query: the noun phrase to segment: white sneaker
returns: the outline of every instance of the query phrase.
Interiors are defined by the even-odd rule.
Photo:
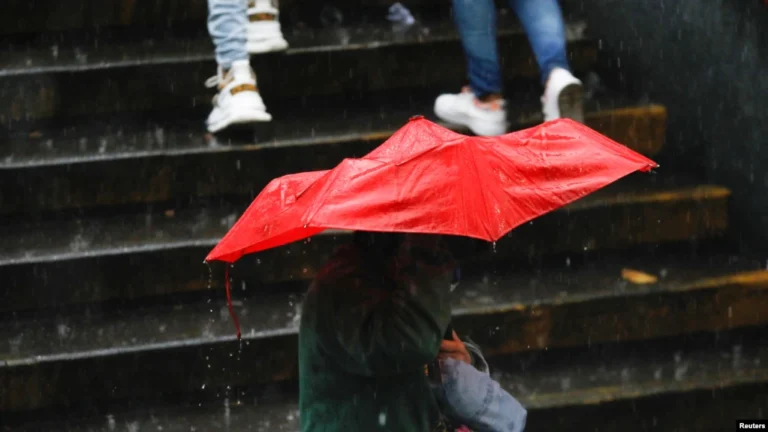
[[[541,98],[544,121],[548,121],[560,118],[569,118],[581,123],[584,123],[583,100],[583,86],[581,81],[575,77],[567,70],[560,68],[555,68],[550,74],[545,89],[544,94]]]
[[[249,21],[247,25],[247,51],[253,54],[257,54],[269,52],[287,50],[288,44],[283,36],[279,19],[279,11],[277,5],[277,0],[248,0],[248,8],[247,13]]]
[[[205,82],[208,88],[218,87],[219,92],[213,99],[213,109],[206,122],[208,130],[212,133],[217,132],[232,124],[236,124],[271,121],[272,117],[267,111],[256,85],[256,77],[247,60],[233,62],[231,69],[225,74],[220,66],[217,75],[210,78]]]
[[[502,99],[490,102],[483,102],[477,99],[469,88],[465,87],[460,94],[443,94],[436,99],[434,107],[435,114],[442,120],[446,122],[467,127],[476,135],[485,136],[493,136],[505,134],[507,128],[505,103]]]

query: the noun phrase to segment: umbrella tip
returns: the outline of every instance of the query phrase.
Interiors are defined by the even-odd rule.
[[[414,115],[409,118],[409,121],[414,121],[422,119],[424,119],[424,116],[422,115]]]

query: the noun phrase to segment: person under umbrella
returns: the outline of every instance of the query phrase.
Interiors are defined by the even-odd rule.
[[[492,379],[487,372],[487,365],[478,350],[470,344],[465,345],[454,332],[450,340],[442,340],[451,320],[449,295],[455,264],[449,252],[442,246],[440,236],[385,234],[356,232],[353,244],[341,249],[319,273],[310,288],[303,305],[299,336],[300,408],[303,432],[358,430],[422,431],[453,430],[465,425],[474,431],[523,431],[527,411]],[[434,366],[438,357],[437,378],[431,377],[428,365]]]

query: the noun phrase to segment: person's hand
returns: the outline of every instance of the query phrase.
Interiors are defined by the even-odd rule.
[[[455,331],[453,333],[453,340],[443,340],[441,343],[438,359],[453,358],[471,365],[472,361],[471,356],[464,343],[460,340]]]

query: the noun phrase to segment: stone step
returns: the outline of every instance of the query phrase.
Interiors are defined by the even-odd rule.
[[[120,29],[129,30],[136,32],[172,28],[176,31],[192,28],[204,29],[208,12],[206,0],[155,0],[147,2],[138,2],[134,0],[123,0],[106,2],[95,0],[70,0],[64,1],[38,0],[33,4],[23,0],[7,0],[0,4],[0,34],[7,35],[51,32],[56,37],[60,32],[89,30],[101,34]],[[318,2],[303,0],[280,0],[281,22],[291,25],[317,25],[321,23],[317,16],[325,4],[340,8],[346,21],[362,18],[375,21],[385,21],[386,10],[393,2],[389,0],[341,0]],[[448,14],[449,3],[439,4],[426,0],[408,0],[407,5],[416,16],[428,18]]]
[[[27,219],[31,213],[143,203],[159,203],[196,197],[226,196],[252,197],[273,178],[287,173],[330,168],[345,158],[362,156],[383,142],[417,112],[431,117],[433,101],[438,92],[406,92],[361,100],[345,97],[325,99],[316,105],[287,107],[284,111],[275,112],[275,124],[251,134],[213,137],[205,132],[202,123],[206,113],[199,112],[184,119],[164,119],[148,115],[111,117],[73,123],[66,127],[51,127],[16,131],[0,150],[0,214],[21,214]],[[659,105],[636,104],[608,95],[589,102],[586,122],[590,127],[646,155],[653,156],[662,148],[666,131],[666,110]],[[538,92],[519,95],[518,106],[509,113],[513,130],[534,125],[541,120]]]
[[[722,332],[715,336],[701,335],[642,343],[597,345],[577,350],[552,350],[521,354],[491,360],[493,375],[505,389],[517,397],[529,412],[526,430],[558,430],[566,425],[572,430],[628,431],[667,430],[729,430],[737,418],[761,418],[768,399],[768,342],[764,328],[759,330]],[[129,430],[187,431],[192,430],[262,430],[297,431],[299,419],[295,386],[264,390],[237,388],[219,394],[210,401],[160,406],[138,398],[114,404],[100,415],[84,420],[58,421],[46,424],[34,423],[19,424],[14,430],[81,431],[113,431],[119,425]],[[195,373],[190,379],[203,388],[206,379]],[[249,366],[244,362],[231,367],[246,370]],[[682,429],[670,428],[671,424],[688,426]]]
[[[227,387],[244,388],[275,382],[290,382],[296,378],[296,337],[302,291],[242,298],[236,284],[236,307],[243,329],[243,341],[239,345],[220,290],[212,293],[210,301],[140,309],[109,309],[97,307],[45,319],[13,319],[0,325],[0,375],[5,391],[0,393],[0,411],[21,413],[39,409],[101,410],[125,400],[157,401],[175,394],[198,400],[213,397]],[[455,328],[477,341],[492,358],[528,351],[546,352],[552,349],[641,340],[764,325],[768,319],[768,273],[759,262],[727,256],[685,257],[678,254],[622,260],[607,260],[577,268],[546,269],[532,272],[518,272],[465,281],[454,294]],[[657,276],[658,283],[642,285],[628,281],[622,276],[627,268]]]
[[[0,66],[0,90],[8,102],[0,106],[0,119],[5,125],[42,119],[84,117],[102,113],[148,111],[159,112],[187,110],[197,107],[208,107],[214,92],[204,86],[205,80],[216,72],[211,43],[206,36],[187,39],[131,39],[113,44],[100,38],[84,44],[64,45],[52,50],[49,42],[42,46],[10,47]],[[286,37],[295,48],[285,53],[254,56],[251,61],[258,76],[259,89],[269,108],[286,99],[345,93],[360,93],[401,88],[440,87],[458,89],[465,80],[465,61],[455,28],[450,20],[413,26],[404,33],[396,32],[390,25],[370,24],[314,31],[305,30],[287,31]],[[506,16],[500,36],[499,50],[506,77],[539,77],[525,34],[519,25]],[[569,60],[575,72],[583,72],[593,67],[597,58],[597,44],[586,39],[584,23],[576,22],[568,25]]]
[[[151,36],[135,35],[131,38],[111,38],[103,36],[91,39],[62,42],[53,47],[49,41],[27,41],[23,43],[9,44],[0,65],[0,78],[19,76],[85,72],[106,69],[118,69],[136,67],[147,67],[171,64],[184,64],[209,63],[214,61],[214,47],[208,33],[159,38]],[[405,30],[395,30],[388,22],[362,23],[342,28],[286,28],[284,34],[291,47],[280,56],[294,56],[304,54],[325,54],[338,51],[363,51],[395,46],[428,44],[458,41],[458,36],[453,21],[443,20],[424,23],[419,23]],[[514,16],[500,15],[498,25],[500,38],[518,37],[525,34]],[[586,26],[582,21],[569,23],[567,30],[567,39],[573,42],[585,40]]]
[[[80,36],[84,31],[95,37],[104,37],[116,32],[137,34],[153,32],[163,34],[171,30],[174,35],[182,31],[204,31],[208,10],[206,0],[154,0],[150,2],[138,2],[134,0],[123,0],[106,2],[95,0],[38,0],[33,4],[25,0],[6,0],[0,4],[0,33],[6,37],[29,38],[31,33],[38,38],[53,44],[71,33]],[[284,29],[294,27],[315,27],[323,25],[323,8],[330,5],[336,8],[343,14],[343,24],[362,21],[369,22],[386,22],[386,11],[394,2],[390,0],[340,0],[317,2],[310,0],[280,0],[281,20]],[[410,0],[405,3],[418,21],[450,17],[450,2],[438,3],[427,0]],[[582,5],[572,0],[560,2],[567,18],[571,11],[581,10]],[[510,14],[508,3],[502,0],[495,0],[501,15]]]
[[[203,258],[234,223],[248,203],[236,205],[171,210],[98,217],[84,217],[0,226],[0,277],[5,283],[0,286],[0,311],[25,310],[63,306],[69,304],[136,299],[152,296],[206,291],[209,286],[220,287],[222,266],[214,266],[216,278],[202,262]],[[728,198],[731,192],[723,187],[687,183],[682,180],[639,174],[622,180],[564,208],[517,228],[496,244],[495,252],[488,243],[468,241],[457,247],[467,268],[487,268],[490,262],[501,260],[524,261],[555,254],[570,253],[580,255],[590,251],[612,250],[636,246],[675,242],[704,241],[721,237],[728,228]],[[330,231],[307,241],[244,257],[234,269],[233,276],[258,291],[270,284],[306,280],[325,262],[336,247],[349,241],[349,233]]]

